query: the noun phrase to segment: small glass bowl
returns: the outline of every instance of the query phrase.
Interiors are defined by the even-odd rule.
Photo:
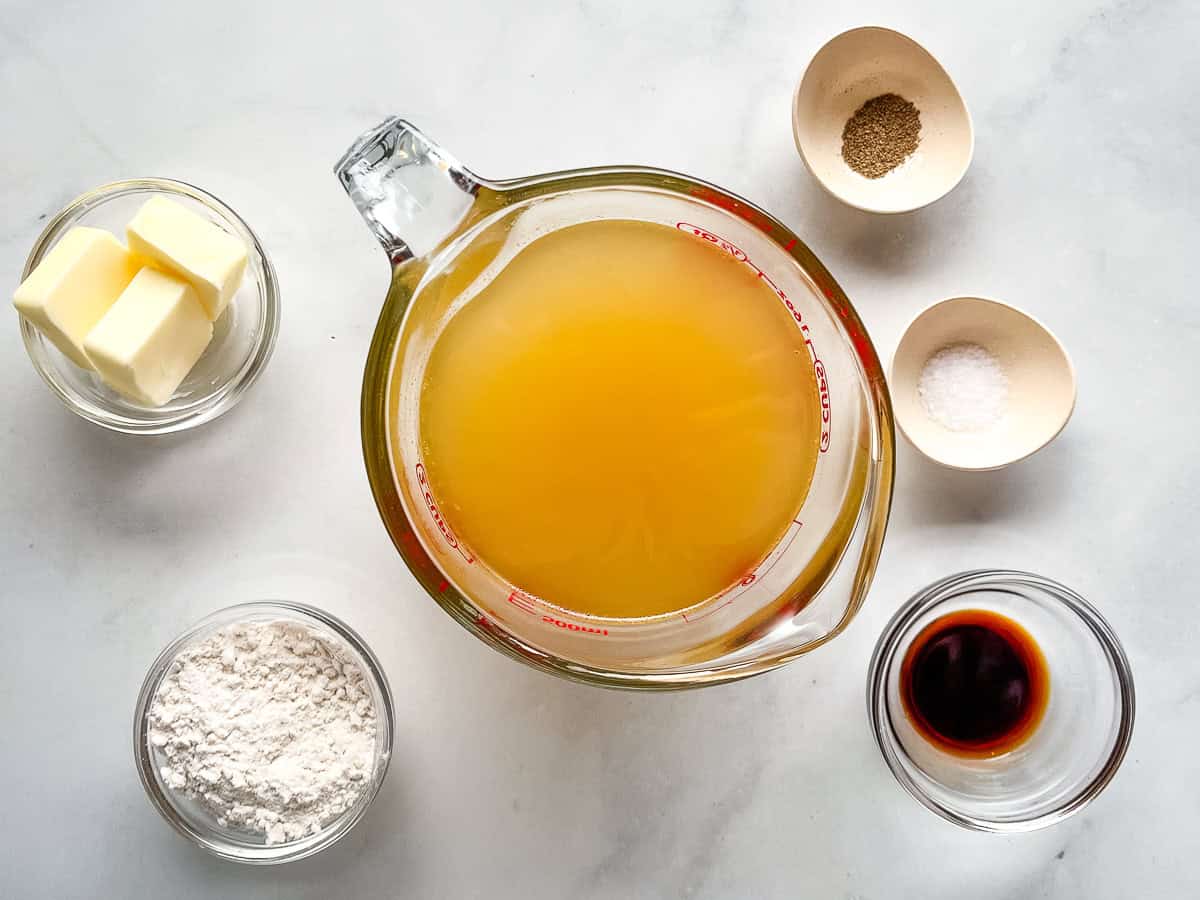
[[[1087,805],[1109,783],[1124,758],[1132,733],[1135,706],[1132,673],[1117,637],[1098,611],[1075,592],[1042,576],[1017,571],[981,570],[953,575],[931,585],[912,597],[890,621],[876,647],[868,674],[868,712],[873,733],[887,763],[902,786],[922,804],[953,823],[976,830],[1001,833],[1026,832],[1057,823]],[[1027,740],[1003,754],[988,758],[963,758],[937,748],[916,731],[903,708],[898,677],[909,646],[925,627],[948,613],[965,609],[980,609],[1001,614],[1021,624],[1040,647],[1049,669],[1049,699],[1041,722]]]
[[[141,782],[152,804],[174,829],[203,849],[226,860],[256,865],[278,864],[308,857],[334,844],[361,820],[383,783],[392,754],[394,723],[392,694],[379,661],[358,634],[334,616],[306,604],[281,601],[267,601],[235,605],[206,616],[169,645],[153,663],[138,696],[133,727],[134,756]],[[268,845],[263,836],[219,824],[214,816],[198,802],[165,786],[160,771],[167,757],[149,741],[149,708],[172,662],[183,649],[231,624],[255,621],[265,622],[282,620],[301,624],[344,648],[365,674],[376,710],[376,741],[371,779],[355,804],[315,834],[292,841]]]
[[[109,429],[130,434],[163,434],[186,430],[213,419],[232,408],[261,373],[271,356],[279,326],[280,304],[277,276],[266,254],[250,227],[231,209],[209,193],[181,182],[156,177],[108,183],[77,198],[51,220],[35,243],[22,272],[23,281],[69,229],[78,225],[107,229],[124,242],[126,226],[146,200],[156,195],[168,197],[209,219],[247,244],[249,256],[246,276],[224,313],[214,325],[213,340],[166,406],[151,408],[132,403],[108,387],[95,373],[81,369],[59,351],[33,324],[21,317],[20,325],[26,349],[40,376],[65,405],[82,418]]]

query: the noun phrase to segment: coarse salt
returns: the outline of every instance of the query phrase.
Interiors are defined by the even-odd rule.
[[[949,430],[961,432],[973,432],[987,430],[999,422],[1006,411],[1008,399],[1008,379],[998,359],[984,347],[971,343],[960,343],[941,348],[927,360],[918,379],[917,390],[925,410],[933,420]]]

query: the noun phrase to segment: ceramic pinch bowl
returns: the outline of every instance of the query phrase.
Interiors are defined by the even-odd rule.
[[[847,205],[869,212],[896,213],[912,211],[940,199],[961,181],[972,159],[974,144],[973,127],[965,103],[950,76],[932,55],[913,39],[887,28],[870,26],[853,29],[834,37],[816,53],[798,84],[793,100],[792,121],[796,145],[808,169],[824,189]],[[917,106],[920,117],[919,143],[914,153],[893,170],[878,178],[868,178],[853,170],[842,157],[842,134],[846,123],[866,101],[887,93],[897,94]]]
[[[1044,325],[1019,309],[994,300],[974,297],[960,297],[941,301],[918,314],[900,339],[891,367],[890,384],[897,424],[912,446],[935,462],[954,469],[980,471],[1001,468],[1031,455],[1049,443],[1063,430],[1073,411],[1076,398],[1076,379],[1073,366],[1062,344]],[[977,430],[951,430],[931,416],[918,388],[927,361],[942,349],[963,344],[977,344],[996,358],[1007,382],[1007,397],[1002,414],[993,426]]]

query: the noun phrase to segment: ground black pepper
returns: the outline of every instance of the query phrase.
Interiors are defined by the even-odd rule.
[[[920,140],[920,115],[915,105],[897,94],[886,93],[866,101],[845,124],[842,135],[842,157],[854,171],[868,178],[879,178],[903,163],[916,149]]]

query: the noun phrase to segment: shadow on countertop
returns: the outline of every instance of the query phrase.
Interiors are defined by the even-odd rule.
[[[1063,435],[1051,445],[1028,458],[999,470],[976,472],[954,470],[936,464],[915,450],[898,433],[897,438],[897,475],[893,510],[907,519],[926,524],[957,524],[1031,517],[1062,507],[1072,490],[1068,459],[1073,449],[1071,436]]]

